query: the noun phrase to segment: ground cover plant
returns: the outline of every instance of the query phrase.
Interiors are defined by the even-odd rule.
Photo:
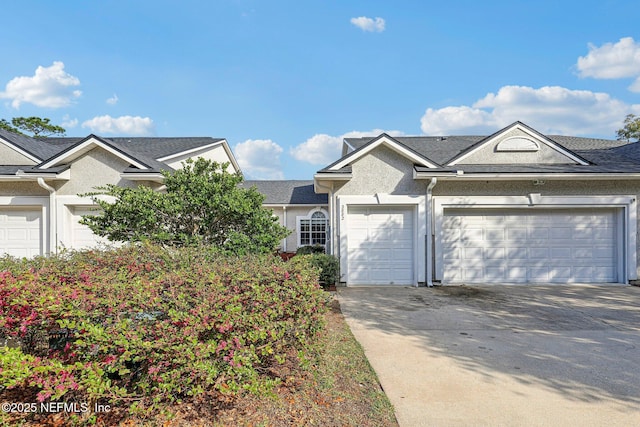
[[[71,252],[52,257],[20,261],[0,260],[0,340],[8,340],[10,345],[0,347],[0,391],[33,402],[60,402],[108,406],[112,411],[107,414],[94,413],[66,414],[66,421],[79,423],[102,422],[122,409],[141,419],[171,406],[205,401],[212,405],[228,403],[248,393],[264,394],[283,382],[278,373],[279,367],[312,363],[325,317],[327,294],[318,287],[318,270],[303,261],[285,263],[273,256],[222,257],[201,246],[168,249],[152,245],[131,245],[113,250]],[[22,419],[36,422],[48,414],[32,413]]]

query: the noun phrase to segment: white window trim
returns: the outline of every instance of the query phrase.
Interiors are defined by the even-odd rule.
[[[326,222],[326,228],[330,227],[330,218],[327,210],[323,208],[317,207],[312,209],[308,212],[306,216],[296,216],[296,228],[297,244],[297,248],[300,248],[302,246],[309,246],[301,244],[301,220],[311,220],[313,214],[317,212],[321,212],[325,216]],[[327,242],[329,238],[327,235]]]
[[[636,197],[632,195],[608,196],[543,196],[537,193],[533,193],[526,196],[507,196],[503,197],[491,196],[473,196],[457,197],[433,196],[434,208],[433,217],[435,238],[435,266],[436,280],[441,280],[444,275],[444,266],[442,242],[442,233],[445,208],[489,209],[493,208],[500,209],[518,208],[527,209],[595,208],[621,208],[622,223],[619,246],[624,252],[624,256],[618,257],[619,282],[624,283],[637,279],[637,226]]]
[[[347,221],[348,205],[387,206],[405,206],[414,208],[414,238],[416,249],[413,260],[414,264],[414,285],[425,281],[425,247],[426,225],[427,216],[426,209],[426,195],[392,195],[379,193],[374,195],[352,196],[337,196],[337,206],[338,218],[332,218],[332,226],[337,226],[337,234],[340,250],[340,281],[344,282],[348,276],[347,249],[347,244],[348,232]]]

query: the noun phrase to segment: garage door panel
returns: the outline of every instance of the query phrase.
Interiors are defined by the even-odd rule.
[[[490,260],[501,260],[499,261],[506,259],[506,252],[505,248],[487,248],[483,250],[484,257],[485,259]]]
[[[518,241],[527,238],[527,229],[525,228],[508,228],[507,231],[507,240],[514,241]]]
[[[616,282],[618,273],[617,254],[620,249],[617,240],[619,226],[615,209],[542,210],[534,214],[516,210],[503,210],[492,214],[491,210],[461,209],[446,210],[441,234],[444,266],[444,281],[493,282],[497,281],[522,282]]]

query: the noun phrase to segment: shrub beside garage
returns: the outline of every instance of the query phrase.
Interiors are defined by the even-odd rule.
[[[318,270],[305,259],[290,264],[270,255],[222,257],[201,246],[168,249],[152,245],[131,245],[112,250],[70,252],[54,257],[20,261],[0,260],[0,340],[13,344],[0,347],[0,388],[33,393],[38,401],[69,401],[101,403],[142,410],[152,410],[160,404],[202,398],[223,400],[247,392],[265,392],[280,380],[271,373],[273,367],[286,361],[304,362],[314,354],[316,339],[322,329],[327,296],[318,286]]]

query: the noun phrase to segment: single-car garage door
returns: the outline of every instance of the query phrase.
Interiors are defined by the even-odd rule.
[[[42,211],[40,207],[28,208],[12,208],[4,207],[0,209],[0,255],[6,254],[17,257],[31,257],[43,254],[42,227]]]
[[[355,206],[349,206],[347,222],[348,231],[347,246],[347,285],[410,285],[414,283],[414,209],[405,207]]]
[[[519,209],[508,210],[486,209],[445,209],[442,230],[442,250],[445,282],[483,282],[524,283],[531,282],[554,283],[589,282],[616,282],[618,278],[617,260],[620,243],[617,211],[613,209],[561,209],[547,210]]]

